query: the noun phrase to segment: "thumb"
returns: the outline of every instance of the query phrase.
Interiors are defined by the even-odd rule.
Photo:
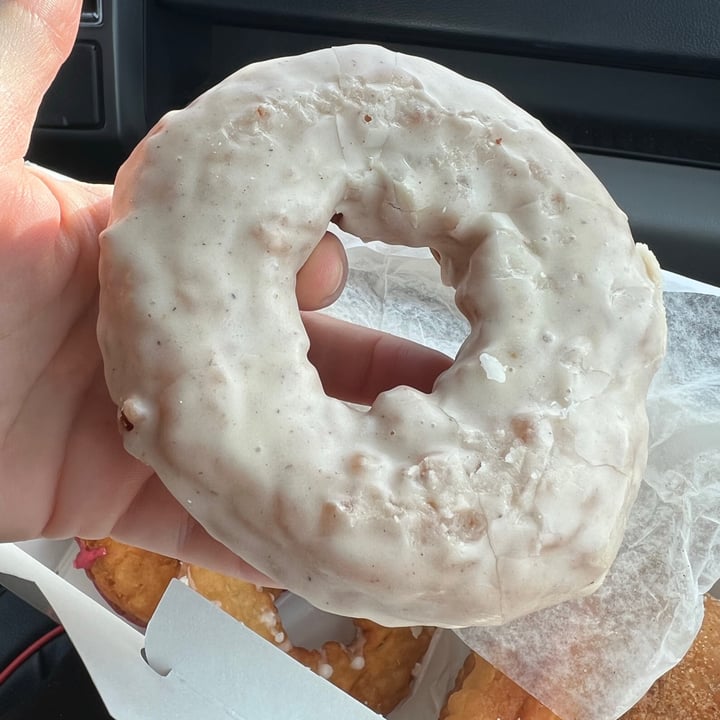
[[[77,32],[81,0],[1,0],[0,5],[0,167],[10,162],[23,158],[28,146],[32,129],[41,100],[71,49]]]

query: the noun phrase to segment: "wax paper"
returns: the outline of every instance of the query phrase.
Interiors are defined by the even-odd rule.
[[[566,720],[615,720],[642,697],[655,680],[684,657],[702,622],[702,597],[720,577],[720,297],[699,293],[665,292],[669,331],[667,357],[652,385],[648,401],[651,438],[647,472],[629,522],[623,546],[603,586],[592,596],[545,610],[501,627],[464,629],[457,632],[466,643]],[[436,264],[424,251],[402,250],[374,243],[364,247],[344,236],[351,268],[348,288],[329,314],[406,337],[453,355],[467,333],[467,323],[454,307],[453,290],[440,286]],[[693,286],[677,276],[667,276],[668,285],[676,289]]]

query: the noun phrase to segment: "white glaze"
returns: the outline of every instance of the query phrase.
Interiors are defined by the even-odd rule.
[[[276,581],[325,609],[390,625],[458,626],[499,623],[591,591],[601,582],[615,556],[645,466],[647,445],[646,390],[664,350],[665,329],[657,264],[649,250],[633,243],[625,217],[587,168],[541,125],[493,90],[430,62],[369,46],[348,46],[255,65],[239,71],[179,113],[170,113],[142,142],[117,176],[111,226],[101,238],[99,335],[110,394],[134,427],[123,435],[128,450],[153,467],[181,503],[214,535]],[[294,297],[295,274],[338,212],[341,226],[362,238],[433,248],[472,330],[452,368],[439,379],[431,396],[401,387],[381,395],[367,414],[324,395],[317,373],[306,360],[308,344]]]

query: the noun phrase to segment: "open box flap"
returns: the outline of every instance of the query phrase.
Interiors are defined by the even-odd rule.
[[[184,720],[211,717],[215,720],[266,720],[270,718],[370,720],[377,720],[377,715],[267,642],[180,582],[173,581],[155,612],[145,636],[13,544],[0,544],[0,572],[31,583],[46,599],[71,639],[109,711],[116,720],[137,720],[141,718]],[[282,693],[278,691],[277,678],[282,678]]]
[[[145,654],[148,662],[154,669],[197,693],[205,696],[206,710],[211,707],[227,709],[229,717],[245,720],[266,720],[270,718],[311,718],[319,720],[342,717],[347,720],[379,720],[377,715],[250,630],[178,580],[172,580],[147,628],[145,642]]]

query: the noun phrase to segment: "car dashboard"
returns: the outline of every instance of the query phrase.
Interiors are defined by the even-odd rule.
[[[248,63],[336,44],[371,42],[432,59],[496,88],[538,118],[582,156],[629,215],[635,238],[650,245],[665,269],[720,285],[720,32],[720,4],[704,0],[669,1],[607,0],[602,3],[577,3],[561,0],[538,3],[502,0],[439,2],[396,0],[292,0],[84,0],[82,24],[73,53],[43,103],[29,153],[29,159],[82,179],[109,182],[132,148],[165,112],[181,107],[232,72]]]

